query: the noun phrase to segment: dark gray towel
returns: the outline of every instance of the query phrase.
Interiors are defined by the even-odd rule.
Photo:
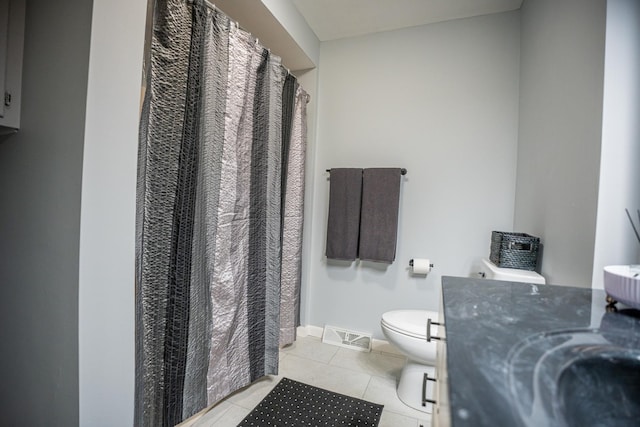
[[[363,187],[360,229],[359,257],[363,260],[388,263],[392,263],[395,259],[397,233],[401,170],[397,168],[374,168],[363,170]]]
[[[362,179],[363,173],[362,169],[350,168],[331,169],[330,184],[330,194],[327,233],[326,254],[327,258],[342,260],[355,260],[358,255],[358,236],[360,224],[360,213],[362,189]]]

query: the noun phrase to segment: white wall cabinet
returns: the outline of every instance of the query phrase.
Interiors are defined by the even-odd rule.
[[[25,0],[0,0],[0,138],[4,135],[14,133],[20,126],[21,93],[22,77],[22,65],[24,38],[25,6]]]

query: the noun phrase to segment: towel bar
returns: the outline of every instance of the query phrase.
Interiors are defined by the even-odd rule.
[[[406,175],[407,173],[407,169],[403,168],[401,168],[401,175]],[[330,173],[331,171],[331,169],[326,169],[326,172]]]

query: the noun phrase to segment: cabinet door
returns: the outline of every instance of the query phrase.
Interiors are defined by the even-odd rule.
[[[25,0],[0,0],[0,140],[3,134],[14,133],[20,126],[21,93],[22,81],[22,68],[24,37]]]
[[[446,348],[446,322],[444,313],[443,292],[441,287],[440,307],[439,312],[439,322],[444,325],[438,328],[438,334],[441,339],[437,342],[436,365],[437,370],[436,375],[437,395],[436,399],[437,403],[435,412],[432,418],[432,426],[437,427],[449,427],[451,423],[448,393],[448,378]]]
[[[9,13],[9,0],[0,0],[0,118],[4,117],[4,100],[6,77],[7,56],[8,50],[8,35]]]

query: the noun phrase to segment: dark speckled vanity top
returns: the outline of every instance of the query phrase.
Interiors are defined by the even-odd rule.
[[[451,423],[453,427],[470,426],[536,426],[637,425],[640,415],[640,311],[619,307],[618,312],[607,312],[604,291],[551,285],[537,285],[455,277],[442,277],[446,337]]]

